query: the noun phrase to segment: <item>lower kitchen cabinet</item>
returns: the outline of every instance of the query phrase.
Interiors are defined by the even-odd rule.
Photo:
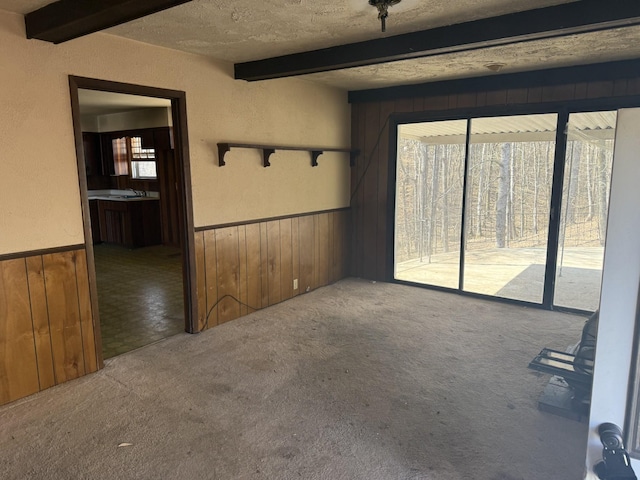
[[[102,242],[100,230],[99,215],[99,209],[98,204],[99,200],[95,199],[90,199],[89,202],[90,212],[91,232],[92,236],[93,244],[97,244]]]
[[[97,200],[98,204],[99,229],[102,242],[118,244],[131,248],[141,247],[160,244],[161,240],[160,208],[158,199],[146,199],[142,200],[119,201],[105,200]]]

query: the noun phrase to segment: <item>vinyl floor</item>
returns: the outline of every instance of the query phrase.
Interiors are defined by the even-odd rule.
[[[94,251],[98,291],[98,299],[104,358],[109,358],[122,354],[184,331],[184,319],[181,252],[177,248],[157,246],[135,249],[129,249],[114,245],[100,244],[94,246]]]

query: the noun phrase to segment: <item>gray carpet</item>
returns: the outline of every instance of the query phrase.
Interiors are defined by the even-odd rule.
[[[552,479],[582,479],[587,425],[537,411],[536,402],[549,377],[526,370],[527,364],[543,345],[562,349],[577,340],[584,320],[580,317],[529,309],[414,288],[349,279],[194,336],[182,334],[110,360],[102,371],[0,408],[0,471],[5,479],[73,479],[473,479],[477,480]]]

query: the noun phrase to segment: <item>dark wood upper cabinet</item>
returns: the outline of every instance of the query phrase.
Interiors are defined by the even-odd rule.
[[[141,138],[141,144],[142,148],[147,149],[155,149],[154,130],[156,129],[144,129],[133,132],[129,132],[127,136],[135,136]]]
[[[83,142],[85,161],[86,174],[89,176],[99,175],[103,175],[103,170],[101,146],[101,138],[99,133],[87,132],[83,132]]]
[[[174,149],[173,132],[171,127],[164,127],[160,128],[153,129],[153,140],[154,144],[153,147],[157,150],[170,150]]]
[[[110,176],[115,175],[114,158],[113,146],[112,141],[114,137],[109,134],[101,134],[101,148],[103,167],[103,175]]]

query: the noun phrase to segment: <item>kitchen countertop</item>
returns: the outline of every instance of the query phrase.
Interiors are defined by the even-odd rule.
[[[137,195],[133,190],[122,190],[113,189],[109,190],[88,190],[88,200],[100,200],[124,202],[133,201],[138,201],[159,200],[158,192],[145,192],[145,195]]]
[[[119,196],[101,195],[96,196],[88,196],[88,200],[96,200],[119,201],[142,201],[159,200],[159,198],[138,196]]]

